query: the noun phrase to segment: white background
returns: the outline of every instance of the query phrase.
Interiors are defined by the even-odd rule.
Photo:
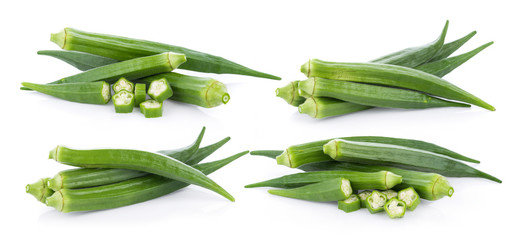
[[[242,239],[287,238],[316,239],[398,236],[398,238],[487,237],[511,233],[515,225],[517,190],[516,128],[517,54],[516,10],[511,1],[427,1],[423,5],[413,1],[361,1],[364,3],[313,1],[232,1],[142,1],[135,3],[104,0],[77,4],[72,1],[5,1],[0,6],[2,93],[2,156],[1,239],[58,238],[90,239],[94,237],[125,239],[142,238],[151,239],[220,238]],[[455,190],[453,197],[432,202],[425,201],[401,220],[391,220],[384,214],[371,215],[365,210],[347,214],[337,210],[335,203],[315,203],[272,196],[264,189],[243,189],[245,184],[281,176],[297,171],[276,165],[275,160],[247,155],[210,176],[235,196],[236,202],[232,203],[210,191],[194,186],[152,201],[112,210],[63,214],[43,205],[24,192],[25,185],[67,168],[47,159],[48,151],[58,144],[79,148],[132,148],[152,151],[184,146],[195,138],[202,126],[207,127],[203,146],[230,135],[233,139],[207,160],[216,160],[244,150],[265,149],[282,149],[293,144],[340,136],[373,135],[420,139],[438,144],[482,161],[478,168],[502,179],[503,184],[473,178],[449,179]],[[224,57],[255,69],[281,76],[282,81],[231,75],[194,74],[213,77],[227,84],[231,99],[227,105],[209,109],[171,102],[165,104],[163,118],[146,119],[137,111],[131,114],[115,114],[112,105],[99,106],[67,102],[37,93],[18,91],[21,81],[44,83],[77,73],[75,69],[55,59],[36,55],[36,50],[59,49],[49,39],[50,34],[65,27],[151,40],[178,45]],[[454,40],[474,30],[479,32],[458,53],[465,52],[490,41],[496,43],[445,78],[494,105],[498,111],[492,112],[480,108],[415,110],[375,109],[355,114],[319,120],[302,115],[274,94],[274,90],[292,80],[304,79],[298,68],[311,57],[334,61],[367,61],[397,50],[430,42],[437,37],[447,19],[451,21],[446,41]]]

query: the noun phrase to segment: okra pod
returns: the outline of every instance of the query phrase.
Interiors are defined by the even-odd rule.
[[[131,113],[133,110],[135,106],[135,97],[133,93],[125,90],[121,90],[121,91],[117,93],[112,96],[112,99],[116,113]]]
[[[465,102],[485,108],[494,112],[494,107],[473,95],[467,92],[447,81],[434,75],[410,68],[394,65],[374,63],[350,63],[328,62],[316,59],[311,59],[302,66],[301,70],[308,77],[319,77],[328,79],[348,81],[395,87],[418,91],[433,95],[438,97]]]
[[[361,207],[360,199],[359,199],[358,195],[354,194],[353,193],[350,197],[344,200],[340,201],[338,201],[338,208],[344,211],[345,212],[349,213],[360,209]]]
[[[69,64],[82,71],[90,70],[90,69],[107,65],[115,63],[120,61],[101,56],[92,54],[74,51],[49,50],[44,50],[36,52],[39,55],[44,55],[53,57],[63,61]]]
[[[219,185],[199,171],[177,160],[161,154],[143,151],[126,149],[108,149],[78,150],[72,149],[62,146],[58,146],[50,152],[49,157],[63,164],[87,168],[118,168],[142,171],[200,186],[213,191],[234,202],[233,197]]]
[[[441,48],[432,58],[427,61],[428,63],[440,60],[448,57],[458,49],[462,46],[476,34],[476,31],[473,31],[461,38],[451,42],[447,43],[444,44]]]
[[[230,137],[226,137],[221,140],[212,144],[206,146],[198,149],[189,159],[185,161],[186,164],[191,165],[197,164],[207,157],[220,148],[225,144],[231,139]]]
[[[162,79],[153,80],[150,84],[148,90],[148,95],[155,100],[161,103],[162,102],[168,98],[173,96],[173,91],[167,80],[164,78],[160,78]]]
[[[283,99],[289,104],[293,106],[298,106],[306,101],[306,97],[305,99],[304,97],[299,95],[298,86],[299,81],[292,81],[287,85],[283,87],[279,88],[276,89],[276,96],[281,98]]]
[[[134,83],[131,82],[126,79],[127,78],[121,77],[118,81],[113,84],[112,87],[113,91],[116,93],[120,92],[121,90],[125,90],[129,92],[134,92]]]
[[[147,92],[146,89],[146,85],[142,83],[136,83],[135,85],[135,89],[134,93],[135,97],[135,105],[140,107],[140,104],[145,101],[146,101]]]
[[[190,185],[187,183],[152,174],[149,174],[145,176],[128,180],[118,183],[96,187],[80,189],[61,189],[47,199],[47,205],[53,207],[59,211],[64,212],[101,210],[120,207],[135,204],[156,198],[176,191]],[[218,161],[215,161],[192,166],[204,174],[209,174],[223,167],[247,153],[246,151]]]
[[[318,77],[311,77],[306,80],[299,82],[299,88],[300,94],[307,97],[328,97],[363,105],[380,107],[393,108],[418,109],[441,107],[470,107],[470,105],[461,103],[448,101],[419,92],[410,90],[367,84],[338,80],[326,79]]]
[[[340,139],[336,139],[329,142],[323,146],[324,152],[337,161],[345,161],[363,164],[378,165],[383,165],[403,168],[413,170],[428,172],[433,172],[441,174],[445,176],[458,177],[478,177],[501,183],[501,180],[497,178],[458,161],[456,159],[446,156],[422,150],[401,146],[391,144],[362,142],[352,141]]]
[[[149,174],[145,172],[122,169],[113,169],[101,168],[97,169],[93,168],[80,168],[76,169],[70,169],[62,171],[57,174],[52,178],[48,182],[48,187],[55,191],[65,188],[70,189],[82,188],[98,186],[120,182],[126,180],[143,176]]]
[[[366,202],[368,197],[371,195],[372,191],[366,190],[367,191],[363,191],[358,194],[358,197],[360,201],[360,207],[363,208],[367,208],[367,204]]]
[[[99,82],[86,82],[82,83],[60,84],[39,84],[24,82],[22,82],[22,86],[29,88],[38,92],[52,96],[69,101],[82,103],[93,104],[105,104],[109,102],[111,98],[111,93],[109,84],[103,81]]]
[[[26,186],[26,192],[30,194],[36,198],[39,202],[45,203],[46,198],[51,196],[54,192],[52,189],[47,186],[47,183],[50,178],[42,178],[35,182],[36,183],[28,184]]]
[[[332,98],[324,97],[313,97],[313,96],[306,99],[303,103],[298,105],[298,112],[302,113],[318,119],[340,115],[361,111],[369,109],[374,107],[345,101]]]
[[[387,171],[371,172],[339,171],[315,171],[313,172],[309,172],[292,174],[252,184],[246,185],[245,188],[264,187],[289,188],[295,188],[336,178],[345,178],[349,180],[352,188],[355,190],[372,189],[389,189],[402,182],[402,177]]]
[[[371,192],[371,194],[367,197],[366,202],[366,206],[369,212],[372,214],[380,212],[384,210],[385,203],[387,202],[387,197],[383,194],[378,191],[375,190]]]
[[[155,100],[148,100],[146,101],[141,103],[140,106],[140,112],[143,113],[146,118],[154,118],[161,117],[163,113],[163,103]]]
[[[86,32],[70,28],[66,28],[62,31],[51,35],[51,41],[55,43],[61,48],[67,50],[72,50],[94,54],[122,61],[130,59],[168,52],[175,52],[183,54],[190,60],[179,68],[200,72],[215,73],[222,74],[224,73],[245,75],[278,80],[282,79],[276,76],[256,71],[220,57],[177,46],[142,40],[128,38],[110,35]]]
[[[277,159],[275,158],[283,153],[283,151],[281,150],[255,150],[250,152],[250,155],[255,155],[268,157],[273,159]]]
[[[271,189],[267,191],[271,194],[276,195],[284,197],[320,202],[333,201],[346,200],[352,193],[352,189],[349,180],[342,178],[336,178],[296,188],[286,189]]]
[[[404,215],[406,211],[406,203],[403,201],[401,201],[396,198],[390,198],[387,202],[384,207],[385,212],[387,213],[390,218],[402,218]]]
[[[200,132],[194,142],[187,146],[181,148],[169,150],[163,150],[157,152],[159,153],[168,156],[183,162],[187,162],[198,150],[205,133],[206,127],[202,127],[201,131]],[[188,164],[191,165],[193,164]]]
[[[399,191],[397,196],[398,200],[405,202],[406,206],[406,208],[412,211],[418,206],[420,202],[420,198],[416,191],[411,187],[404,189]]]

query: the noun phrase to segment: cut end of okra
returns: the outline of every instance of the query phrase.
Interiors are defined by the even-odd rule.
[[[42,178],[35,182],[36,183],[28,184],[26,186],[26,193],[28,193],[35,197],[38,201],[43,202],[44,202],[45,198],[46,198],[47,190],[46,183],[47,185],[48,178]]]
[[[338,150],[338,141],[336,140],[331,140],[323,146],[323,152],[328,155],[332,158],[335,159],[337,158]]]
[[[384,210],[384,207],[387,201],[387,197],[383,194],[382,193],[377,191],[373,191],[367,198],[366,201],[366,205],[369,212],[373,214],[376,213],[380,212]]]
[[[135,107],[135,95],[132,93],[125,90],[121,90],[121,91],[114,95],[113,96],[112,98],[114,105],[116,113],[130,113],[132,112],[134,107]]]
[[[206,90],[205,95],[205,100],[207,104],[207,107],[210,108],[218,106],[222,104],[226,104],[228,103],[230,99],[230,95],[228,94],[226,86],[222,83],[218,81],[214,80],[209,86]]]
[[[134,83],[131,83],[133,82],[127,80],[126,78],[122,77],[115,83],[114,83],[112,87],[114,92],[117,93],[121,91],[121,90],[125,90],[129,92],[134,92]]]
[[[342,210],[347,213],[355,211],[360,209],[361,207],[360,199],[359,199],[358,195],[354,194],[353,193],[350,197],[345,200],[341,201],[338,201],[338,208]]]
[[[453,187],[449,184],[448,180],[443,176],[439,176],[433,185],[432,192],[433,196],[433,200],[439,199],[445,196],[451,197],[453,195],[454,191]]]
[[[406,209],[406,205],[404,201],[401,201],[396,198],[392,198],[386,203],[384,207],[385,211],[389,216],[391,218],[401,218],[405,215]]]
[[[64,209],[64,200],[63,195],[61,191],[58,191],[53,194],[45,199],[45,204],[50,207],[52,207],[61,212],[65,212]]]
[[[111,98],[111,96],[110,85],[106,82],[103,81],[102,92],[103,93],[101,93],[105,104],[109,102]]]
[[[358,194],[359,200],[360,198],[360,203],[362,208],[366,208],[367,206],[366,202],[368,197],[371,195],[371,191],[367,191],[369,190],[365,191],[364,191]]]
[[[57,191],[62,188],[63,188],[63,178],[59,173],[54,176],[54,177],[49,179],[47,182],[47,187],[55,191]]]
[[[388,171],[386,171],[385,174],[385,184],[386,188],[384,189],[390,189],[395,186],[403,182],[403,177],[401,176]],[[397,192],[396,195],[397,197]]]
[[[305,99],[305,102],[299,105],[298,108],[299,113],[306,114],[314,118],[317,118],[318,116],[318,108],[314,98],[312,97]]]
[[[277,163],[279,165],[283,165],[291,168],[295,168],[299,166],[293,166],[291,161],[290,159],[290,155],[288,151],[284,151],[282,154],[276,157]]]
[[[155,100],[159,102],[162,102],[168,98],[173,96],[173,91],[169,83],[165,78],[163,78],[156,80],[152,81],[149,87],[148,91],[148,95]]]
[[[143,113],[146,118],[152,118],[161,117],[163,112],[163,107],[162,103],[154,100],[149,100],[142,102],[140,105],[140,112]]]
[[[310,67],[312,59],[311,61],[311,59],[309,60],[301,66],[301,69],[300,69],[302,73],[304,73],[308,78],[310,75],[311,67]]]
[[[407,208],[412,211],[418,206],[420,202],[420,198],[416,191],[415,191],[413,187],[410,187],[399,191],[398,194],[398,200],[405,202]]]
[[[293,106],[298,106],[304,102],[306,98],[299,96],[298,91],[298,85],[299,81],[292,81],[287,85],[276,89],[276,96],[281,98],[287,102],[289,104]]]
[[[66,45],[66,33],[67,29],[66,28],[60,31],[61,32],[51,34],[51,39],[49,39],[60,47],[60,48],[65,49]]]
[[[187,61],[187,59],[185,55],[172,52],[169,52],[167,53],[168,57],[168,61],[170,65],[173,70],[177,68],[182,64]]]

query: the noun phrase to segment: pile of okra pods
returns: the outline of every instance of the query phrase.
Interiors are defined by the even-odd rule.
[[[445,177],[478,177],[501,183],[501,180],[466,164],[481,163],[476,160],[431,143],[417,140],[374,136],[355,136],[317,141],[291,146],[284,150],[268,150],[252,151],[251,154],[268,157],[276,159],[278,164],[293,168],[297,168],[306,172],[288,175],[244,186],[248,188],[259,187],[270,187],[281,188],[269,190],[269,193],[285,197],[321,202],[338,201],[338,208],[346,212],[351,212],[366,207],[370,213],[386,212],[390,218],[400,218],[404,216],[407,209],[413,211],[419,204],[421,198],[432,201],[437,200],[445,196],[451,197],[454,191]]]
[[[110,35],[86,32],[66,27],[63,31],[51,35],[51,41],[66,51],[54,50],[39,51],[38,54],[50,56],[61,60],[75,67],[83,72],[45,84],[23,82],[21,90],[33,90],[65,100],[75,102],[91,104],[106,104],[112,99],[117,113],[131,113],[135,107],[139,107],[146,118],[162,117],[162,104],[166,99],[170,99],[207,108],[215,107],[228,102],[230,97],[224,84],[211,78],[191,76],[173,72],[177,68],[200,72],[237,74],[279,80],[279,77],[256,71],[220,57],[177,46]],[[146,101],[146,95],[152,98]]]
[[[171,150],[164,150],[157,153],[127,149],[103,149],[81,150],[58,146],[50,151],[49,158],[63,164],[78,167],[60,172],[51,178],[43,178],[32,184],[26,185],[26,192],[32,195],[41,202],[62,212],[86,211],[99,210],[121,207],[146,201],[174,192],[191,184],[197,185],[215,192],[234,202],[233,196],[215,182],[206,176],[248,153],[248,151],[244,151],[224,159],[205,163],[199,163],[230,140],[229,136],[211,145],[199,148],[206,128],[203,128],[197,139],[191,144],[182,148]]]
[[[447,21],[439,38],[425,45],[404,49],[365,63],[353,63],[333,62],[311,59],[301,66],[301,70],[308,78],[307,80],[290,82],[287,86],[276,89],[276,95],[282,98],[291,105],[298,107],[299,112],[306,114],[314,118],[322,118],[358,112],[376,107],[388,108],[421,109],[443,107],[470,107],[470,104],[494,111],[494,107],[475,96],[465,91],[442,78],[449,73],[492,44],[493,42],[487,43],[471,51],[452,57],[448,57],[475,35],[475,31],[459,39],[448,43],[444,43],[445,38],[448,27]]]

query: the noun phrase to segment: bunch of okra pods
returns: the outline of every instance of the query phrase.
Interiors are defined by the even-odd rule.
[[[140,111],[147,117],[162,117],[162,104],[166,99],[170,99],[207,108],[215,107],[228,102],[230,98],[225,84],[211,78],[191,76],[173,72],[177,68],[200,72],[238,74],[280,80],[280,78],[272,75],[256,71],[220,57],[177,46],[148,41],[95,33],[86,32],[66,27],[63,31],[51,35],[51,41],[66,51],[39,51],[38,54],[51,56],[61,60],[84,72],[45,84],[22,82],[22,90],[33,90],[69,101],[90,104],[106,104],[112,99],[117,113],[128,113],[133,111],[134,107],[140,107]],[[146,93],[151,99],[146,101]],[[114,93],[113,97],[110,83]]]
[[[40,201],[62,212],[85,211],[100,210],[121,207],[153,199],[174,192],[191,184],[197,185],[215,192],[232,201],[235,199],[225,190],[215,182],[206,176],[248,153],[248,150],[221,160],[204,163],[199,163],[230,140],[229,136],[206,147],[199,147],[205,131],[204,127],[197,139],[191,144],[182,148],[171,150],[164,150],[157,153],[136,150],[122,149],[106,149],[80,150],[59,146],[50,151],[49,158],[63,164],[80,167],[59,172],[52,178],[43,178],[32,184],[26,185],[26,191]]]
[[[286,86],[277,89],[275,94],[290,104],[298,107],[299,112],[315,118],[322,118],[346,114],[365,110],[375,107],[390,108],[419,109],[445,107],[470,107],[470,104],[494,111],[494,107],[442,78],[447,74],[492,44],[493,42],[487,43],[469,52],[452,57],[448,57],[475,35],[475,31],[457,40],[444,44],[448,23],[447,21],[439,38],[432,42],[421,46],[404,49],[365,63],[353,63],[329,62],[316,59],[311,59],[301,66],[301,70],[308,78],[307,80],[291,82]]]
[[[445,196],[451,197],[454,191],[445,177],[478,177],[501,183],[500,179],[480,171],[465,163],[480,163],[478,161],[434,144],[418,140],[373,136],[353,136],[305,143],[288,147],[285,151],[277,150],[271,150],[251,151],[252,155],[264,156],[276,159],[278,164],[300,169],[306,172],[293,174],[244,186],[248,188],[257,187],[271,187],[282,188],[269,190],[271,194],[292,198],[321,202],[338,201],[338,208],[346,212],[355,211],[363,207],[368,209],[370,213],[376,213],[384,211],[392,218],[399,218],[404,216],[406,209],[414,210],[420,202],[420,198],[428,200],[437,200]]]

